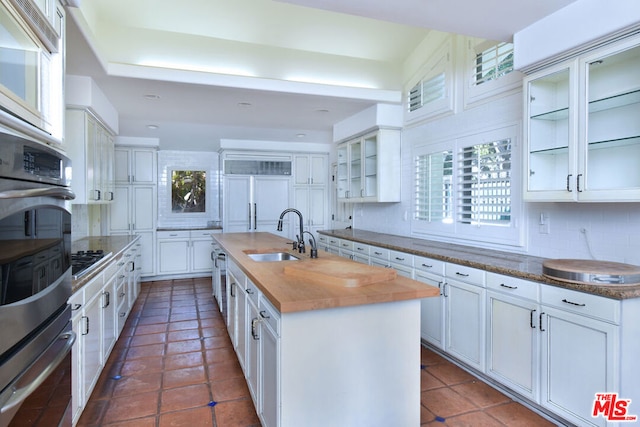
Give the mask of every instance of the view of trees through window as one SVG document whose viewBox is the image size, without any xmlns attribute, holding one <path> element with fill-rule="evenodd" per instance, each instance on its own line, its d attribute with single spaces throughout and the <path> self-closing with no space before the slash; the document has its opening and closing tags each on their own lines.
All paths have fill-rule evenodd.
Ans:
<svg viewBox="0 0 640 427">
<path fill-rule="evenodd" d="M 172 184 L 171 189 L 172 213 L 201 213 L 205 212 L 206 200 L 206 171 L 180 170 L 174 170 L 172 173 Z"/>
</svg>

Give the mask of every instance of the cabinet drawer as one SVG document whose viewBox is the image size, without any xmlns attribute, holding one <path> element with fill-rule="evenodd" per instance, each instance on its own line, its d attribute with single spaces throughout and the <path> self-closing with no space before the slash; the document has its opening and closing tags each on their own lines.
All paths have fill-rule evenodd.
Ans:
<svg viewBox="0 0 640 427">
<path fill-rule="evenodd" d="M 390 262 L 412 268 L 414 264 L 414 260 L 413 255 L 402 252 L 390 250 L 389 253 L 389 258 Z"/>
<path fill-rule="evenodd" d="M 174 239 L 178 238 L 185 239 L 189 239 L 190 237 L 190 231 L 188 230 L 175 230 L 173 231 L 157 231 L 156 235 L 158 239 Z"/>
<path fill-rule="evenodd" d="M 370 257 L 375 258 L 387 261 L 389 258 L 390 251 L 387 249 L 374 246 L 370 246 Z"/>
<path fill-rule="evenodd" d="M 263 320 L 270 325 L 270 326 L 275 332 L 277 336 L 280 336 L 280 317 L 279 312 L 275 309 L 264 295 L 260 293 L 260 297 L 258 306 L 260 315 Z"/>
<path fill-rule="evenodd" d="M 340 239 L 333 237 L 328 237 L 327 241 L 328 245 L 336 247 L 339 247 L 340 243 Z"/>
<path fill-rule="evenodd" d="M 353 246 L 353 250 L 354 252 L 363 256 L 369 256 L 370 250 L 370 246 L 368 245 L 357 242 L 354 242 Z"/>
<path fill-rule="evenodd" d="M 445 267 L 445 262 L 443 261 L 433 259 L 420 256 L 414 256 L 414 269 L 419 270 L 426 272 L 439 275 L 444 275 Z"/>
<path fill-rule="evenodd" d="M 245 292 L 251 301 L 257 306 L 258 304 L 258 298 L 260 294 L 259 290 L 256 286 L 251 280 L 247 279 L 246 282 L 246 287 Z"/>
<path fill-rule="evenodd" d="M 451 263 L 445 263 L 445 274 L 447 278 L 455 279 L 461 281 L 473 284 L 475 285 L 484 286 L 485 282 L 485 271 L 469 267 Z"/>
<path fill-rule="evenodd" d="M 88 303 L 95 295 L 99 293 L 104 285 L 104 272 L 100 272 L 97 276 L 90 280 L 87 284 L 83 286 L 84 296 L 84 303 Z"/>
<path fill-rule="evenodd" d="M 486 284 L 488 288 L 508 294 L 529 299 L 535 301 L 539 301 L 539 284 L 535 282 L 531 282 L 526 280 L 521 279 L 489 272 L 486 272 Z"/>
<path fill-rule="evenodd" d="M 617 324 L 620 322 L 620 302 L 616 300 L 548 285 L 541 285 L 541 304 L 557 307 L 565 311 L 573 312 L 600 319 Z"/>
<path fill-rule="evenodd" d="M 210 238 L 214 231 L 210 230 L 190 230 L 190 237 L 193 238 Z"/>
<path fill-rule="evenodd" d="M 116 273 L 119 267 L 118 264 L 118 260 L 113 260 L 106 266 L 103 273 L 105 282 L 107 282 L 113 278 L 113 277 Z"/>
<path fill-rule="evenodd" d="M 353 251 L 354 242 L 347 240 L 340 240 L 339 246 L 341 250 L 344 250 Z"/>
<path fill-rule="evenodd" d="M 329 237 L 325 235 L 319 234 L 318 237 L 318 245 L 327 245 L 329 244 L 328 239 L 329 241 Z"/>
</svg>

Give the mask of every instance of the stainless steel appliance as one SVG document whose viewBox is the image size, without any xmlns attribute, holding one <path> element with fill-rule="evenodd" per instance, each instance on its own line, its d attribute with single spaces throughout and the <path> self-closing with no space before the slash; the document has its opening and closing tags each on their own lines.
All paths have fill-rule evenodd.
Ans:
<svg viewBox="0 0 640 427">
<path fill-rule="evenodd" d="M 70 161 L 58 151 L 0 127 L 0 291 L 0 427 L 5 427 L 14 420 L 15 425 L 36 425 L 39 417 L 46 417 L 46 425 L 64 425 L 62 419 L 71 397 L 70 362 L 69 351 L 75 339 L 70 320 L 70 308 L 67 303 L 72 291 L 71 284 L 72 277 L 70 249 L 71 245 L 71 213 L 69 200 L 75 198 L 69 187 L 71 169 Z M 66 387 L 64 391 L 43 389 L 47 380 Z M 51 399 L 45 402 L 25 403 L 25 400 L 46 395 Z M 22 415 L 19 411 L 28 407 L 28 415 Z M 52 414 L 58 414 L 60 419 L 54 419 Z"/>
</svg>

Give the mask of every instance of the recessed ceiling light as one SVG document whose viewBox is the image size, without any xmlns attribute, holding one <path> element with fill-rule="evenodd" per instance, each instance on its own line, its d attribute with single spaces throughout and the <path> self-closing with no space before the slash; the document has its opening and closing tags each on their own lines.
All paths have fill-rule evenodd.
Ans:
<svg viewBox="0 0 640 427">
<path fill-rule="evenodd" d="M 240 102 L 237 104 L 239 108 L 246 108 L 244 109 L 251 108 L 253 106 L 252 103 L 248 102 Z"/>
<path fill-rule="evenodd" d="M 331 111 L 327 109 L 316 109 L 315 112 L 320 113 L 328 113 Z"/>
<path fill-rule="evenodd" d="M 302 138 L 303 138 L 307 135 L 304 133 L 299 133 L 295 135 L 297 136 L 295 137 Z"/>
<path fill-rule="evenodd" d="M 149 125 L 147 125 L 147 129 L 151 130 L 155 130 L 159 128 L 159 126 L 151 124 Z"/>
<path fill-rule="evenodd" d="M 145 99 L 150 100 L 156 100 L 160 99 L 160 96 L 155 94 L 145 94 L 144 97 Z"/>
</svg>

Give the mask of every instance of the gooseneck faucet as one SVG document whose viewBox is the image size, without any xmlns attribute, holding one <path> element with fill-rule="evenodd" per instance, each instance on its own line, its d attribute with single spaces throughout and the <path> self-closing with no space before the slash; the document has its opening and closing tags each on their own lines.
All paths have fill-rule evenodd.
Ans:
<svg viewBox="0 0 640 427">
<path fill-rule="evenodd" d="M 304 234 L 303 225 L 303 217 L 301 213 L 297 210 L 292 208 L 286 208 L 281 214 L 278 223 L 277 227 L 277 231 L 282 231 L 283 227 L 283 218 L 287 213 L 292 212 L 298 215 L 299 219 L 300 235 L 296 235 L 297 240 L 297 248 L 299 253 L 305 253 L 305 247 L 303 235 Z M 296 247 L 296 245 L 294 245 L 294 250 Z"/>
<path fill-rule="evenodd" d="M 304 233 L 309 234 L 310 238 L 309 241 L 311 248 L 311 253 L 310 257 L 313 259 L 318 257 L 318 252 L 316 243 L 314 235 L 310 232 L 308 231 L 304 231 Z"/>
</svg>

